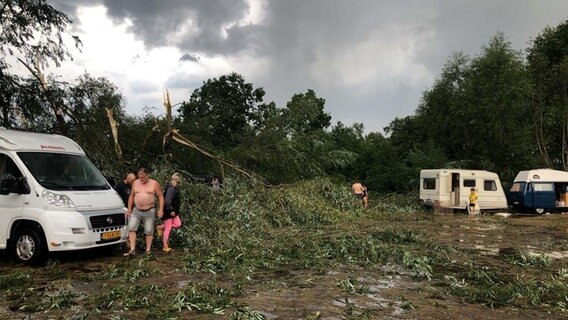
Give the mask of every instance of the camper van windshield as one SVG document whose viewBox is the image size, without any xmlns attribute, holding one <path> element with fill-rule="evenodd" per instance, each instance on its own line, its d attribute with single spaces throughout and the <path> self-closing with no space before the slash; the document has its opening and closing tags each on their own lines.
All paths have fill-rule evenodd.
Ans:
<svg viewBox="0 0 568 320">
<path fill-rule="evenodd" d="M 105 178 L 99 171 L 85 156 L 56 153 L 32 152 L 19 152 L 18 155 L 34 177 L 43 187 L 53 190 L 106 190 L 110 188 Z"/>
<path fill-rule="evenodd" d="M 525 188 L 525 183 L 523 182 L 514 182 L 510 190 L 512 192 L 523 192 Z"/>
</svg>

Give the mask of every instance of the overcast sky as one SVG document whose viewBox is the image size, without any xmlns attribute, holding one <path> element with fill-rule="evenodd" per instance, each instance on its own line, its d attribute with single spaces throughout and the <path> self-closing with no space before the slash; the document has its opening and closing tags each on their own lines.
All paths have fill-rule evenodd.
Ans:
<svg viewBox="0 0 568 320">
<path fill-rule="evenodd" d="M 74 52 L 74 61 L 66 64 L 56 72 L 71 80 L 86 71 L 95 76 L 105 76 L 119 87 L 127 99 L 126 112 L 142 115 L 145 106 L 155 106 L 158 113 L 163 112 L 162 97 L 165 88 L 169 89 L 174 103 L 187 100 L 192 92 L 208 79 L 233 72 L 243 75 L 246 81 L 266 90 L 265 102 L 273 101 L 283 108 L 293 95 L 312 89 L 326 101 L 326 111 L 332 115 L 334 125 L 338 120 L 349 126 L 355 122 L 363 123 L 367 132 L 380 131 L 395 118 L 413 114 L 419 103 L 423 91 L 430 88 L 450 55 L 459 50 L 473 57 L 500 30 L 511 43 L 514 49 L 525 50 L 533 39 L 547 26 L 555 26 L 568 19 L 568 0 L 563 0 L 224 0 L 53 0 L 47 2 L 73 19 L 72 32 L 83 40 L 82 52 Z"/>
</svg>

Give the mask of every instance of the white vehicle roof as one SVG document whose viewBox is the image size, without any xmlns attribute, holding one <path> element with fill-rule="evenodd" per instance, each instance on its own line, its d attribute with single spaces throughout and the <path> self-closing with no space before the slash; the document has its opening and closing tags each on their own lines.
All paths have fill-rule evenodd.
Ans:
<svg viewBox="0 0 568 320">
<path fill-rule="evenodd" d="M 539 181 L 546 182 L 568 182 L 568 172 L 550 169 L 536 169 L 532 170 L 523 171 L 519 172 L 514 181 L 515 182 L 535 182 Z"/>
<path fill-rule="evenodd" d="M 85 155 L 83 149 L 74 141 L 64 136 L 53 134 L 46 134 L 12 130 L 0 128 L 0 150 L 19 151 L 33 151 L 54 152 L 69 153 Z"/>
<path fill-rule="evenodd" d="M 439 174 L 459 173 L 463 176 L 467 177 L 468 175 L 472 176 L 487 177 L 498 177 L 496 173 L 484 170 L 478 170 L 458 169 L 425 169 L 420 171 L 420 177 L 434 177 Z"/>
</svg>

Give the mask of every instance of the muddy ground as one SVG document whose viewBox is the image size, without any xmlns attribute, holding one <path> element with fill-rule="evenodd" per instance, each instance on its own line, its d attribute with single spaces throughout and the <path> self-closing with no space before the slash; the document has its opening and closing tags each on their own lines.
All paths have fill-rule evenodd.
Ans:
<svg viewBox="0 0 568 320">
<path fill-rule="evenodd" d="M 319 229 L 322 234 L 347 235 L 355 233 L 363 236 L 369 230 L 393 229 L 414 232 L 430 243 L 450 252 L 448 268 L 432 263 L 432 277 L 417 277 L 416 273 L 395 263 L 373 264 L 348 263 L 349 259 L 327 262 L 314 265 L 282 262 L 275 267 L 258 267 L 244 272 L 240 270 L 189 272 L 182 267 L 191 262 L 191 249 L 177 248 L 173 253 L 164 254 L 157 247 L 151 256 L 139 255 L 132 258 L 123 258 L 119 249 L 107 255 L 93 252 L 83 252 L 54 257 L 43 267 L 27 267 L 10 263 L 6 257 L 0 257 L 0 319 L 235 319 L 541 319 L 567 319 L 568 315 L 561 304 L 517 300 L 496 305 L 456 293 L 443 274 L 460 275 L 460 266 L 473 263 L 473 268 L 499 272 L 503 278 L 546 280 L 568 266 L 568 215 L 560 214 L 536 216 L 489 214 L 471 222 L 465 214 L 435 215 L 428 213 L 416 213 L 420 218 L 415 220 L 410 214 L 400 218 L 371 216 Z M 540 265 L 512 263 L 503 257 L 509 252 L 522 252 L 536 256 L 547 256 L 547 262 Z M 179 291 L 189 294 L 192 284 L 197 291 L 213 284 L 217 288 L 200 297 L 179 298 Z M 287 230 L 280 230 L 272 236 L 272 242 L 287 241 L 279 236 Z M 168 301 L 174 298 L 182 302 L 176 305 Z M 454 283 L 459 285 L 459 276 Z"/>
</svg>

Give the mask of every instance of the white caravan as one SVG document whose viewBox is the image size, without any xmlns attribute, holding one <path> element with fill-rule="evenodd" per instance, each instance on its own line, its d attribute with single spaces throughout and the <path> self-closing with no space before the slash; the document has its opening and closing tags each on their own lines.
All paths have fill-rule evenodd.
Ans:
<svg viewBox="0 0 568 320">
<path fill-rule="evenodd" d="M 479 209 L 503 209 L 507 208 L 507 200 L 498 176 L 496 173 L 482 170 L 443 169 L 420 170 L 420 201 L 422 205 L 432 207 L 438 201 L 440 208 L 466 209 L 469 202 L 470 188 L 477 188 Z"/>
<path fill-rule="evenodd" d="M 49 252 L 75 250 L 117 245 L 127 239 L 127 229 L 125 223 L 125 214 L 122 201 L 100 172 L 85 155 L 81 147 L 69 138 L 62 136 L 0 129 L 0 250 L 8 250 L 17 260 L 26 264 L 35 264 L 43 262 Z"/>
</svg>

